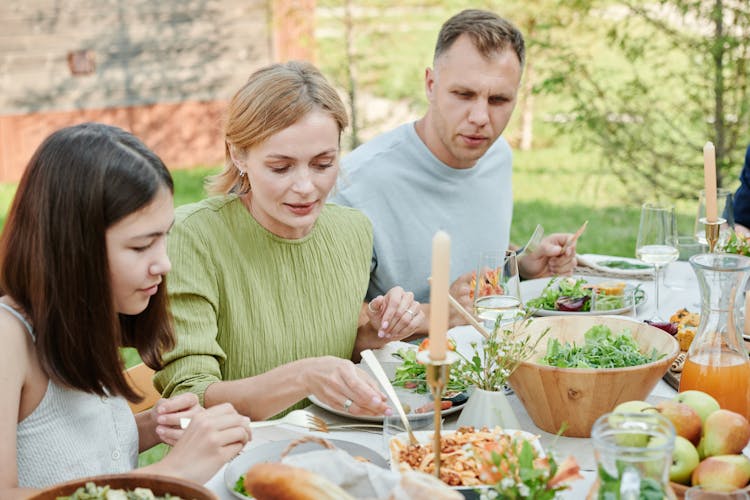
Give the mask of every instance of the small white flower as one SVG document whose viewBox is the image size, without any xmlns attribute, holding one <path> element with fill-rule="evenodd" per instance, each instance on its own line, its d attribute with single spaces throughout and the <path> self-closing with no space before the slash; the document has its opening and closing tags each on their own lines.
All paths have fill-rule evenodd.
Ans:
<svg viewBox="0 0 750 500">
<path fill-rule="evenodd" d="M 519 494 L 523 497 L 528 497 L 530 493 L 530 489 L 529 488 L 526 484 L 522 483 L 521 482 L 518 486 Z"/>
<path fill-rule="evenodd" d="M 515 485 L 515 481 L 510 477 L 504 477 L 500 482 L 500 484 L 501 488 L 505 489 L 513 487 Z"/>
</svg>

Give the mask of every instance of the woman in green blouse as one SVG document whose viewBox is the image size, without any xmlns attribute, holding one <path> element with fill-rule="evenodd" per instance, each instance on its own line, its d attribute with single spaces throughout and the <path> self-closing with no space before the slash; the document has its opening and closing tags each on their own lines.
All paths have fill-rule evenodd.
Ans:
<svg viewBox="0 0 750 500">
<path fill-rule="evenodd" d="M 165 395 L 194 392 L 207 407 L 231 401 L 239 412 L 256 420 L 271 417 L 313 394 L 326 404 L 357 414 L 391 413 L 375 382 L 352 363 L 362 350 L 411 336 L 425 318 L 412 294 L 397 287 L 367 304 L 363 302 L 368 284 L 372 253 L 372 226 L 360 211 L 324 203 L 337 178 L 340 136 L 348 121 L 346 111 L 334 87 L 310 64 L 293 62 L 272 65 L 255 72 L 230 102 L 226 126 L 226 164 L 223 172 L 211 179 L 209 189 L 216 196 L 178 209 L 168 245 L 173 266 L 168 287 L 178 341 L 176 349 L 164 356 L 165 366 L 157 375 L 154 382 Z"/>
</svg>

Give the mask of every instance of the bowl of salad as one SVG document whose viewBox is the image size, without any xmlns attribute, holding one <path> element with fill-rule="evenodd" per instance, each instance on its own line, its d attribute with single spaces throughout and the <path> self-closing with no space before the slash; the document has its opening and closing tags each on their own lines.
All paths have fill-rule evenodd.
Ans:
<svg viewBox="0 0 750 500">
<path fill-rule="evenodd" d="M 150 474 L 130 473 L 124 473 L 89 477 L 58 484 L 49 487 L 31 496 L 28 500 L 91 500 L 119 498 L 125 498 L 133 500 L 218 500 L 217 496 L 202 485 L 178 478 Z"/>
<path fill-rule="evenodd" d="M 612 410 L 620 403 L 631 400 L 645 400 L 680 352 L 678 342 L 670 334 L 648 324 L 627 318 L 612 316 L 557 316 L 533 319 L 527 328 L 531 336 L 545 330 L 549 330 L 529 359 L 521 363 L 509 378 L 509 382 L 534 422 L 541 430 L 573 437 L 589 437 L 592 425 L 599 416 Z"/>
</svg>

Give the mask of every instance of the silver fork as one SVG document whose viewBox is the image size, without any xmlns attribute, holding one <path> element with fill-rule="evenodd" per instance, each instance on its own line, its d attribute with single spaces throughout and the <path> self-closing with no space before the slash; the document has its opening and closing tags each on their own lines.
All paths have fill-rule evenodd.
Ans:
<svg viewBox="0 0 750 500">
<path fill-rule="evenodd" d="M 273 426 L 283 424 L 291 425 L 317 431 L 326 432 L 328 427 L 324 420 L 305 410 L 294 410 L 283 417 L 275 420 L 249 422 L 248 428 L 257 428 Z M 180 425 L 182 429 L 187 428 L 191 420 L 190 418 L 180 418 Z"/>
</svg>

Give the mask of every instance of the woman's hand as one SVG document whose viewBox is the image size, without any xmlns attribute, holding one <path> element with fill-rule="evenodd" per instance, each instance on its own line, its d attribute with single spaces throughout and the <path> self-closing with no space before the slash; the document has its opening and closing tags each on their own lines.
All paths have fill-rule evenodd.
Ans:
<svg viewBox="0 0 750 500">
<path fill-rule="evenodd" d="M 375 297 L 367 306 L 367 312 L 370 323 L 376 330 L 378 337 L 390 341 L 404 339 L 414 334 L 425 319 L 425 315 L 421 310 L 419 302 L 415 301 L 413 292 L 406 292 L 398 286 L 391 289 L 383 296 Z"/>
<path fill-rule="evenodd" d="M 173 446 L 181 438 L 185 431 L 180 427 L 180 418 L 192 418 L 205 410 L 200 406 L 198 398 L 194 393 L 186 393 L 166 399 L 160 399 L 151 410 L 156 425 L 155 430 L 160 440 L 165 443 Z"/>
<path fill-rule="evenodd" d="M 249 418 L 238 414 L 231 404 L 224 403 L 194 414 L 188 427 L 176 442 L 171 452 L 162 460 L 163 466 L 173 475 L 201 483 L 208 481 L 225 463 L 234 458 L 252 437 L 248 426 Z"/>
<path fill-rule="evenodd" d="M 330 407 L 356 415 L 390 415 L 391 411 L 387 405 L 387 398 L 378 388 L 377 383 L 365 372 L 354 365 L 351 361 L 331 356 L 319 357 L 315 361 L 303 376 L 307 382 L 309 393 L 314 395 Z"/>
</svg>

